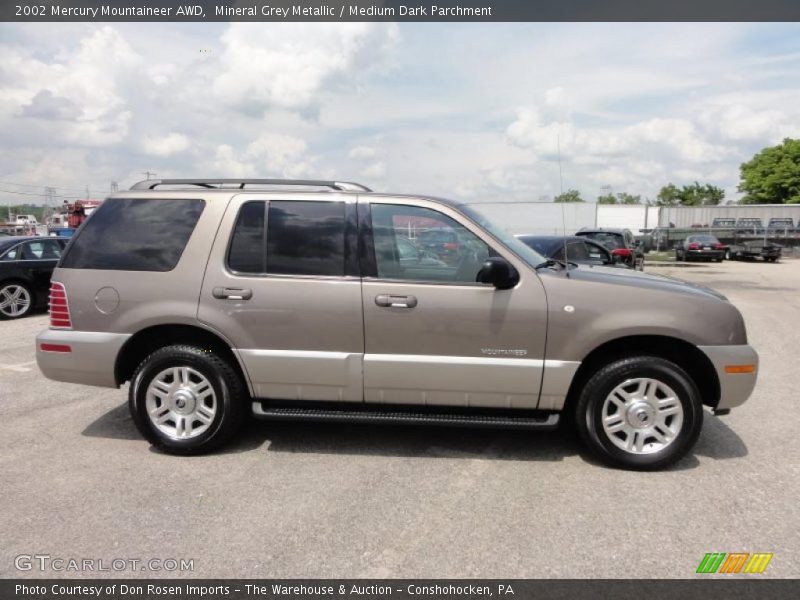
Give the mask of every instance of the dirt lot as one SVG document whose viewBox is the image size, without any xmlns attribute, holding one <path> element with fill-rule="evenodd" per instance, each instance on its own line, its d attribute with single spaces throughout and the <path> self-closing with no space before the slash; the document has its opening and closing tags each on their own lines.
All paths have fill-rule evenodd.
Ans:
<svg viewBox="0 0 800 600">
<path fill-rule="evenodd" d="M 256 423 L 226 452 L 200 458 L 175 458 L 152 451 L 133 428 L 125 404 L 127 390 L 110 390 L 55 383 L 42 378 L 34 363 L 34 335 L 47 324 L 46 315 L 0 324 L 0 540 L 0 577 L 62 575 L 52 571 L 17 572 L 14 557 L 38 553 L 67 559 L 194 559 L 193 577 L 692 577 L 705 552 L 774 552 L 765 577 L 800 577 L 800 456 L 794 443 L 800 419 L 795 387 L 800 379 L 797 342 L 800 319 L 800 260 L 775 264 L 747 263 L 652 265 L 648 270 L 704 283 L 724 292 L 744 313 L 750 338 L 762 358 L 759 385 L 748 403 L 725 418 L 708 415 L 696 450 L 673 469 L 658 473 L 631 473 L 603 468 L 585 457 L 575 440 L 556 434 L 424 428 Z M 122 576 L 181 575 L 138 570 Z"/>
</svg>

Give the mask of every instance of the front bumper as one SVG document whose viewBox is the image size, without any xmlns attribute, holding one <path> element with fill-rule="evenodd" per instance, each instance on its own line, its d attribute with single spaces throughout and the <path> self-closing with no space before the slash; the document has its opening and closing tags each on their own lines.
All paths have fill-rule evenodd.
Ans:
<svg viewBox="0 0 800 600">
<path fill-rule="evenodd" d="M 716 409 L 730 409 L 741 405 L 749 398 L 756 384 L 759 358 L 755 350 L 750 345 L 725 345 L 723 346 L 699 346 L 700 350 L 704 352 L 714 365 L 720 384 L 720 398 Z M 729 370 L 735 370 L 749 365 L 753 366 L 752 372 L 729 372 Z"/>
<path fill-rule="evenodd" d="M 105 387 L 118 387 L 115 377 L 116 359 L 123 345 L 132 336 L 125 334 L 98 332 L 84 332 L 48 329 L 40 333 L 36 339 L 36 358 L 39 368 L 47 378 L 59 381 Z M 58 352 L 41 349 L 43 344 L 59 348 Z"/>
</svg>

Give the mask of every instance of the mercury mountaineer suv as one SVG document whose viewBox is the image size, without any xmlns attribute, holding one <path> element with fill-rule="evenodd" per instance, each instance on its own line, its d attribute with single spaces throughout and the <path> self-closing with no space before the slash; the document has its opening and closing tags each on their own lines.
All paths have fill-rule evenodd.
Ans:
<svg viewBox="0 0 800 600">
<path fill-rule="evenodd" d="M 673 463 L 689 451 L 701 431 L 705 405 L 720 415 L 745 402 L 755 386 L 758 356 L 748 344 L 742 314 L 716 291 L 661 276 L 597 266 L 579 266 L 546 259 L 468 206 L 440 198 L 376 193 L 361 185 L 327 180 L 146 180 L 108 198 L 73 237 L 51 279 L 50 327 L 36 338 L 38 367 L 50 379 L 116 388 L 129 381 L 129 409 L 140 433 L 161 450 L 182 455 L 211 451 L 231 439 L 248 413 L 260 418 L 552 429 L 562 417 L 575 425 L 586 446 L 606 463 L 624 468 L 657 469 Z M 416 242 L 430 230 L 450 233 L 446 261 Z"/>
</svg>

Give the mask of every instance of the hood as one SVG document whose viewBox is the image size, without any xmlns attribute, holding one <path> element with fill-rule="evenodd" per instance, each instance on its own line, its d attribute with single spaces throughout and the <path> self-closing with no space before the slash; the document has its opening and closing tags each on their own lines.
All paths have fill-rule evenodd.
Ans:
<svg viewBox="0 0 800 600">
<path fill-rule="evenodd" d="M 582 280 L 601 282 L 614 285 L 661 290 L 662 291 L 727 301 L 726 297 L 711 288 L 671 277 L 642 272 L 631 269 L 623 269 L 611 267 L 581 265 L 569 270 L 569 277 Z"/>
</svg>

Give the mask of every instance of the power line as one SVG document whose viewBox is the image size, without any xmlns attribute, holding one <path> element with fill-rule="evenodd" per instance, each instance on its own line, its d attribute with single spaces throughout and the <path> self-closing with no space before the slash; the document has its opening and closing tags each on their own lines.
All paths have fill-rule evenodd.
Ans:
<svg viewBox="0 0 800 600">
<path fill-rule="evenodd" d="M 43 193 L 38 193 L 18 191 L 4 189 L 0 189 L 0 193 L 4 193 L 27 196 L 31 196 L 43 198 L 49 197 Z M 83 196 L 74 195 L 70 196 L 55 194 L 52 195 L 53 198 L 76 199 L 80 198 Z"/>
<path fill-rule="evenodd" d="M 0 185 L 11 185 L 19 187 L 41 189 L 45 187 L 50 187 L 56 190 L 70 191 L 75 192 L 82 192 L 86 191 L 80 188 L 76 188 L 61 186 L 53 186 L 38 184 L 21 183 L 8 181 L 0 179 Z M 96 188 L 102 188 L 105 186 L 99 185 L 91 185 L 91 187 Z"/>
</svg>

